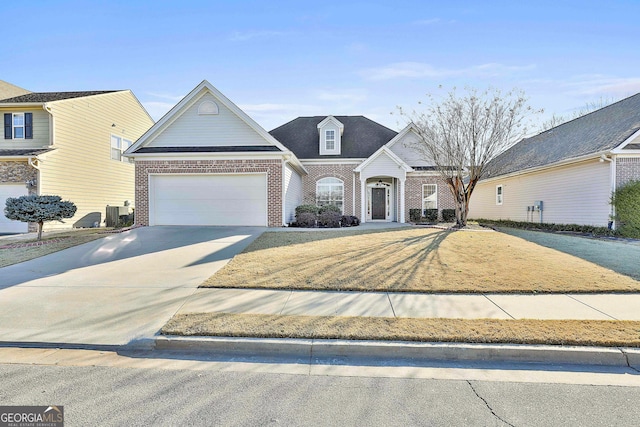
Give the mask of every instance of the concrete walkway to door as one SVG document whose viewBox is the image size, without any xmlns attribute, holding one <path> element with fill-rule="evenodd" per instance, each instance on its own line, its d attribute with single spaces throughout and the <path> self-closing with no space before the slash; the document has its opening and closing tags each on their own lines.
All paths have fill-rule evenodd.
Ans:
<svg viewBox="0 0 640 427">
<path fill-rule="evenodd" d="M 0 343 L 13 343 L 97 345 L 112 346 L 151 343 L 155 334 L 182 305 L 202 281 L 209 277 L 267 229 L 259 227 L 196 227 L 158 226 L 134 229 L 22 263 L 0 268 Z"/>
</svg>

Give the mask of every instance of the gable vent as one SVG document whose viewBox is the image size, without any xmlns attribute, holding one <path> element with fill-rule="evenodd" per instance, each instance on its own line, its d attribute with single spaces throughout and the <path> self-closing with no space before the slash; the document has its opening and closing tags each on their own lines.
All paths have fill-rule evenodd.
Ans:
<svg viewBox="0 0 640 427">
<path fill-rule="evenodd" d="M 198 114 L 201 115 L 216 115 L 220 112 L 219 111 L 217 104 L 212 101 L 204 101 L 199 105 L 198 110 Z"/>
</svg>

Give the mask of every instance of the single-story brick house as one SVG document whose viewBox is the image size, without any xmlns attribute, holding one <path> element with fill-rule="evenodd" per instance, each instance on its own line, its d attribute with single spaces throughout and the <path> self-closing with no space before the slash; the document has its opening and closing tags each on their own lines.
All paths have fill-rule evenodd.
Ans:
<svg viewBox="0 0 640 427">
<path fill-rule="evenodd" d="M 474 218 L 513 220 L 517 221 L 608 226 L 613 212 L 610 202 L 612 193 L 627 182 L 640 179 L 640 93 L 620 101 L 521 141 L 494 159 L 488 166 L 488 173 L 477 185 L 471 199 L 469 217 Z"/>
<path fill-rule="evenodd" d="M 269 132 L 264 129 L 208 82 L 204 80 L 139 139 L 124 155 L 135 159 L 136 177 L 136 223 L 140 225 L 244 225 L 277 227 L 289 224 L 294 220 L 295 208 L 302 203 L 338 205 L 345 215 L 356 215 L 363 221 L 409 221 L 409 209 L 445 209 L 454 207 L 452 195 L 432 166 L 421 159 L 409 146 L 418 137 L 411 125 L 398 133 L 362 116 L 330 116 L 300 117 Z"/>
</svg>

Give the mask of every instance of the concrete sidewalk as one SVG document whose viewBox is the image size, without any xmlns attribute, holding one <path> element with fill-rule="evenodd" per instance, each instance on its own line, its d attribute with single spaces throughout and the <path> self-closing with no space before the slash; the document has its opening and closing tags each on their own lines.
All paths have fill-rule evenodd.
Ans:
<svg viewBox="0 0 640 427">
<path fill-rule="evenodd" d="M 598 320 L 640 320 L 640 294 L 553 294 L 531 295 L 509 294 L 441 294 L 295 291 L 200 288 L 188 297 L 177 313 L 214 313 L 219 312 L 257 314 L 332 316 L 405 317 L 420 318 Z M 624 373 L 637 376 L 640 371 L 640 350 L 632 348 L 544 345 L 503 344 L 436 343 L 393 341 L 358 341 L 327 339 L 255 338 L 189 336 L 156 336 L 155 347 L 158 351 L 198 352 L 236 360 L 262 358 L 284 360 L 291 357 L 317 365 L 407 365 L 416 366 L 443 362 L 468 363 L 487 362 L 503 364 L 508 363 L 537 363 L 560 366 L 579 366 L 584 370 L 605 366 L 625 369 Z"/>
<path fill-rule="evenodd" d="M 439 294 L 338 292 L 231 289 L 200 288 L 195 291 L 179 309 L 178 313 L 200 312 L 205 313 L 219 312 L 261 314 L 329 316 L 410 317 L 414 318 L 515 319 L 628 320 L 640 320 L 640 294 L 546 294 L 532 295 L 510 294 Z"/>
</svg>

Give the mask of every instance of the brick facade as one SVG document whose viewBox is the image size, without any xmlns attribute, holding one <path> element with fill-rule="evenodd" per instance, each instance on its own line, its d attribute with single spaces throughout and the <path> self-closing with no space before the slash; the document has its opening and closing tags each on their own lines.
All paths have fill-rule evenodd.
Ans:
<svg viewBox="0 0 640 427">
<path fill-rule="evenodd" d="M 616 186 L 619 188 L 623 186 L 628 182 L 636 180 L 640 180 L 640 157 L 624 157 L 616 159 Z"/>
<path fill-rule="evenodd" d="M 303 204 L 316 204 L 316 187 L 317 181 L 324 178 L 331 177 L 337 178 L 343 181 L 344 185 L 344 215 L 354 215 L 360 218 L 360 183 L 359 174 L 355 173 L 355 195 L 354 192 L 354 174 L 353 170 L 357 167 L 357 164 L 332 164 L 316 165 L 303 163 L 309 174 L 303 177 Z M 355 212 L 354 209 L 354 196 L 355 198 Z"/>
<path fill-rule="evenodd" d="M 422 184 L 437 184 L 438 200 L 439 219 L 442 220 L 441 211 L 444 209 L 451 209 L 455 208 L 455 203 L 452 194 L 447 185 L 440 176 L 436 175 L 408 175 L 405 184 L 405 221 L 409 223 L 410 215 L 410 209 L 422 209 Z"/>
<path fill-rule="evenodd" d="M 149 225 L 149 174 L 204 174 L 227 173 L 267 173 L 267 195 L 268 227 L 282 227 L 282 162 L 278 159 L 250 160 L 162 160 L 146 161 L 137 159 L 135 163 L 136 208 L 135 213 L 135 220 L 137 225 Z"/>
</svg>

